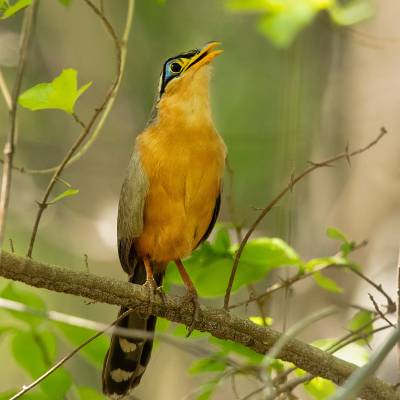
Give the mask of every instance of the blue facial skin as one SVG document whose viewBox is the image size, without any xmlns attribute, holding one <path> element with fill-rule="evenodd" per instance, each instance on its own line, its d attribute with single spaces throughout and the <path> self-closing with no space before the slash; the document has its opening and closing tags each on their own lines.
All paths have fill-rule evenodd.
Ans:
<svg viewBox="0 0 400 400">
<path fill-rule="evenodd" d="M 168 83 L 174 78 L 180 75 L 180 70 L 175 72 L 171 70 L 171 65 L 178 60 L 185 58 L 189 59 L 200 52 L 200 49 L 196 49 L 185 53 L 184 53 L 169 59 L 164 63 L 162 74 L 162 84 L 160 90 L 160 96 L 163 94 Z"/>
</svg>

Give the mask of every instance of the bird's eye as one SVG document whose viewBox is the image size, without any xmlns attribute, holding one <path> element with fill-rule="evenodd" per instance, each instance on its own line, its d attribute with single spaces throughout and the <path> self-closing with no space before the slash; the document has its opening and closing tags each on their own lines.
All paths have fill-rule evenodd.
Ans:
<svg viewBox="0 0 400 400">
<path fill-rule="evenodd" d="M 180 72 L 182 68 L 180 64 L 176 62 L 173 62 L 170 66 L 170 68 L 171 72 L 175 73 L 179 73 Z"/>
</svg>

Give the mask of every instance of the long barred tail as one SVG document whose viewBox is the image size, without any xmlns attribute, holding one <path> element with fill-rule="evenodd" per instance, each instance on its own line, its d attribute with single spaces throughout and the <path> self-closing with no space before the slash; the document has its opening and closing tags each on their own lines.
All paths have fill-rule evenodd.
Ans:
<svg viewBox="0 0 400 400">
<path fill-rule="evenodd" d="M 153 342 L 152 340 L 134 339 L 113 335 L 111 339 L 111 343 L 103 364 L 102 383 L 104 394 L 114 399 L 121 399 L 140 383 L 143 374 L 150 359 Z M 149 331 L 154 331 L 156 322 L 156 317 L 152 316 L 144 318 L 135 313 L 131 313 L 117 324 L 119 327 Z M 130 278 L 129 281 L 136 284 L 144 284 L 146 277 L 144 265 L 140 262 L 135 266 L 134 273 Z M 164 273 L 156 273 L 154 276 L 158 286 L 161 286 Z M 119 315 L 127 311 L 127 308 L 121 307 Z"/>
</svg>

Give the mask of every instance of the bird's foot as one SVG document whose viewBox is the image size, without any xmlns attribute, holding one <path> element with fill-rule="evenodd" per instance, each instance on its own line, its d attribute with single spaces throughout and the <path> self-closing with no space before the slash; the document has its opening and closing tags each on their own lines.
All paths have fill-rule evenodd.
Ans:
<svg viewBox="0 0 400 400">
<path fill-rule="evenodd" d="M 195 324 L 199 319 L 200 304 L 199 301 L 197 291 L 193 288 L 188 288 L 186 293 L 183 299 L 188 302 L 192 303 L 193 307 L 192 321 L 190 327 L 189 325 L 187 333 L 186 337 L 190 336 L 194 329 Z"/>
<path fill-rule="evenodd" d="M 148 292 L 148 296 L 149 298 L 151 311 L 150 314 L 152 314 L 152 304 L 154 303 L 156 294 L 159 295 L 163 303 L 167 302 L 166 301 L 166 297 L 162 287 L 161 286 L 157 286 L 157 283 L 154 278 L 150 278 L 152 279 L 147 279 L 143 285 L 146 289 Z"/>
</svg>

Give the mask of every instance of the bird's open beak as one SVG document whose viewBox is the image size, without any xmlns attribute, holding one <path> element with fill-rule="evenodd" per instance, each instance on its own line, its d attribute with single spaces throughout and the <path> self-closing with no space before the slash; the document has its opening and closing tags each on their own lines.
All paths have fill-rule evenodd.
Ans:
<svg viewBox="0 0 400 400">
<path fill-rule="evenodd" d="M 185 70 L 186 70 L 193 67 L 194 68 L 198 69 L 202 66 L 207 64 L 211 62 L 212 60 L 223 52 L 223 50 L 216 50 L 214 49 L 222 43 L 214 41 L 209 43 L 194 56 L 193 57 L 190 62 L 186 67 Z"/>
</svg>

